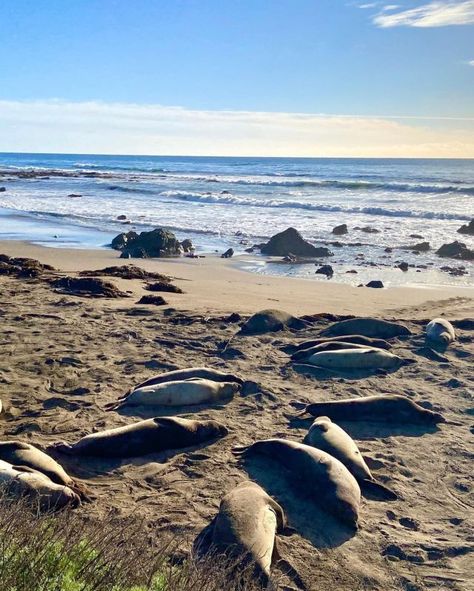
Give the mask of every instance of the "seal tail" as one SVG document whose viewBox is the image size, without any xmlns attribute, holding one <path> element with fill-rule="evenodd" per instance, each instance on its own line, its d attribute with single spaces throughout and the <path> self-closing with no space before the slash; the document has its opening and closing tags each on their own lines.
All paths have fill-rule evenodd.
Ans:
<svg viewBox="0 0 474 591">
<path fill-rule="evenodd" d="M 48 450 L 50 450 L 54 452 L 57 452 L 62 454 L 73 455 L 73 446 L 70 445 L 64 442 L 58 442 L 48 447 Z"/>
<path fill-rule="evenodd" d="M 128 395 L 128 393 L 123 397 L 114 402 L 108 403 L 103 407 L 105 411 L 111 411 L 116 410 L 121 407 L 125 405 L 125 402 Z"/>
<path fill-rule="evenodd" d="M 249 452 L 252 447 L 252 445 L 246 446 L 240 445 L 232 448 L 232 450 L 231 450 L 233 454 L 234 455 L 238 457 L 243 457 L 247 456 Z"/>
<path fill-rule="evenodd" d="M 75 480 L 74 480 L 72 485 L 70 487 L 80 498 L 81 501 L 89 503 L 93 501 L 94 497 L 92 497 L 90 492 L 87 486 Z"/>
<path fill-rule="evenodd" d="M 391 501 L 395 501 L 399 498 L 397 494 L 389 488 L 373 480 L 365 479 L 359 482 L 364 493 L 368 493 L 381 500 Z"/>
</svg>

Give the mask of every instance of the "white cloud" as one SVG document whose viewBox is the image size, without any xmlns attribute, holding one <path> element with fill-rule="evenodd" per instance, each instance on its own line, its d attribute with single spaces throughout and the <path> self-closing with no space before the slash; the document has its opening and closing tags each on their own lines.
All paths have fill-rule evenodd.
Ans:
<svg viewBox="0 0 474 591">
<path fill-rule="evenodd" d="M 440 118 L 437 122 L 395 118 L 236 111 L 203 111 L 157 105 L 93 102 L 71 102 L 59 100 L 38 100 L 34 101 L 0 101 L 0 151 L 80 153 L 200 155 L 287 156 L 448 157 L 474 157 L 474 118 L 465 118 L 456 124 L 456 119 Z"/>
<path fill-rule="evenodd" d="M 385 12 L 390 11 L 396 10 L 396 9 L 400 8 L 400 6 L 395 4 L 390 4 L 392 5 L 388 5 L 384 6 L 382 10 Z"/>
<path fill-rule="evenodd" d="M 376 7 L 378 4 L 378 2 L 372 2 L 374 3 L 369 3 L 358 5 L 358 8 L 363 9 L 367 9 Z"/>
<path fill-rule="evenodd" d="M 374 17 L 373 22 L 382 28 L 400 26 L 421 27 L 436 27 L 452 25 L 465 25 L 474 23 L 474 0 L 447 0 L 431 2 L 423 5 L 417 8 L 406 10 L 393 14 L 380 14 Z"/>
<path fill-rule="evenodd" d="M 469 65 L 474 67 L 474 60 L 471 60 L 467 62 L 468 64 Z"/>
</svg>

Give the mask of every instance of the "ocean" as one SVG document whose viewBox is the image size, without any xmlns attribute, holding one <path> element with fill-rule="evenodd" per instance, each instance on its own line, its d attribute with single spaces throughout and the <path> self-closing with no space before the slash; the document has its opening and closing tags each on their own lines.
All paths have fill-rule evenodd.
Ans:
<svg viewBox="0 0 474 591">
<path fill-rule="evenodd" d="M 84 248 L 105 247 L 116 233 L 134 228 L 138 231 L 161 227 L 169 228 L 181 239 L 190 238 L 199 252 L 220 252 L 232 246 L 237 254 L 290 226 L 297 228 L 305 238 L 319 245 L 339 240 L 344 246 L 329 246 L 335 255 L 329 261 L 336 271 L 335 280 L 356 284 L 368 279 L 382 279 L 387 285 L 472 285 L 472 263 L 440 259 L 432 253 L 420 255 L 398 248 L 427 240 L 434 249 L 457 238 L 474 249 L 474 237 L 458 234 L 457 229 L 474 217 L 474 160 L 202 157 L 23 154 L 2 153 L 0 157 L 0 185 L 6 189 L 0 193 L 0 238 L 22 239 L 49 246 Z M 246 269 L 261 273 L 280 274 L 325 280 L 316 274 L 314 265 L 269 264 L 259 255 L 250 255 L 242 264 Z M 457 278 L 439 269 L 444 265 L 465 266 L 468 273 Z M 343 223 L 348 224 L 349 234 L 339 237 L 331 234 L 332 227 Z M 405 274 L 395 266 L 402 260 L 412 265 Z M 124 225 L 116 219 L 120 215 L 126 215 L 132 224 Z M 29 169 L 39 172 L 24 179 L 21 174 Z M 368 234 L 356 228 L 369 227 L 378 231 Z"/>
</svg>

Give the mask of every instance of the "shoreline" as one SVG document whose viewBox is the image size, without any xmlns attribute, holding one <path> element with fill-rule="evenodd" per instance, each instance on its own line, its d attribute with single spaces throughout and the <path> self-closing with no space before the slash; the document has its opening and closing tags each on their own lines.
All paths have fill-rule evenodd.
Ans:
<svg viewBox="0 0 474 591">
<path fill-rule="evenodd" d="M 359 288 L 331 281 L 320 282 L 307 279 L 258 274 L 242 268 L 246 261 L 245 257 L 236 257 L 232 260 L 222 259 L 217 255 L 208 255 L 201 259 L 120 259 L 117 251 L 105 249 L 74 249 L 40 246 L 24 241 L 0 240 L 0 252 L 10 256 L 34 258 L 43 263 L 51 264 L 61 272 L 74 273 L 87 269 L 99 269 L 109 266 L 132 264 L 150 271 L 160 272 L 172 276 L 176 284 L 184 290 L 184 294 L 164 294 L 169 305 L 180 310 L 192 310 L 202 313 L 237 313 L 250 314 L 265 308 L 278 308 L 295 315 L 322 313 L 422 318 L 427 317 L 428 309 L 432 316 L 447 313 L 453 318 L 474 316 L 474 287 L 388 287 L 383 289 Z M 143 282 L 113 279 L 120 287 L 131 292 L 131 296 L 143 295 Z M 119 305 L 123 307 L 123 301 L 118 299 Z"/>
</svg>

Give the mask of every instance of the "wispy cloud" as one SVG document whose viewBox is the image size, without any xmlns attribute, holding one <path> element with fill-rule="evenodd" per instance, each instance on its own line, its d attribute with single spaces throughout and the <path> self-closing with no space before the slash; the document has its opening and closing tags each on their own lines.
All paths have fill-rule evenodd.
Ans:
<svg viewBox="0 0 474 591">
<path fill-rule="evenodd" d="M 135 154 L 281 156 L 454 157 L 474 157 L 474 118 L 433 118 L 401 118 L 273 112 L 230 111 L 204 111 L 150 104 L 146 105 L 124 103 L 84 102 L 72 102 L 60 100 L 38 100 L 34 101 L 0 101 L 0 151 Z"/>
<path fill-rule="evenodd" d="M 376 7 L 378 4 L 378 2 L 373 2 L 371 3 L 367 3 L 358 5 L 358 8 L 363 9 L 368 9 Z"/>
<path fill-rule="evenodd" d="M 469 65 L 474 67 L 474 60 L 471 60 L 467 62 L 468 64 Z"/>
<path fill-rule="evenodd" d="M 474 23 L 474 0 L 447 0 L 431 2 L 415 8 L 387 15 L 382 13 L 377 15 L 373 18 L 373 22 L 380 27 L 386 28 L 399 26 L 420 27 L 438 27 L 452 25 L 465 25 Z"/>
</svg>

